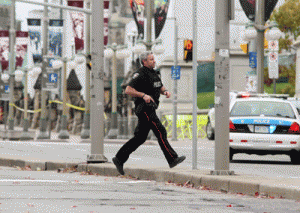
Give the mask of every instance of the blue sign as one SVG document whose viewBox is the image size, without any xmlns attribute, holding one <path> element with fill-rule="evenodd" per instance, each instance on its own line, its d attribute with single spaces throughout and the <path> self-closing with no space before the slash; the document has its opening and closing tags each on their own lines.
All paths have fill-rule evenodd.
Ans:
<svg viewBox="0 0 300 213">
<path fill-rule="evenodd" d="M 180 71 L 181 67 L 180 66 L 176 66 L 176 69 L 173 65 L 171 68 L 171 78 L 175 80 L 179 80 L 180 78 Z"/>
<path fill-rule="evenodd" d="M 258 67 L 257 66 L 257 52 L 249 52 L 249 67 L 254 68 Z"/>
<path fill-rule="evenodd" d="M 50 73 L 49 76 L 49 83 L 57 83 L 58 77 L 57 73 Z"/>
<path fill-rule="evenodd" d="M 5 85 L 5 90 L 4 91 L 5 93 L 9 93 L 10 89 L 9 91 L 9 85 Z"/>
</svg>

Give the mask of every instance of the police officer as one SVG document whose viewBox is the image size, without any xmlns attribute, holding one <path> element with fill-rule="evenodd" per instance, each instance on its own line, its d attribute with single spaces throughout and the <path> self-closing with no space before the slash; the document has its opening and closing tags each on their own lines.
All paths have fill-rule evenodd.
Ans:
<svg viewBox="0 0 300 213">
<path fill-rule="evenodd" d="M 172 147 L 170 145 L 167 139 L 167 133 L 165 128 L 162 124 L 157 115 L 155 110 L 156 110 L 159 104 L 159 98 L 161 93 L 170 99 L 171 93 L 164 87 L 160 78 L 154 69 L 155 65 L 155 61 L 153 53 L 149 51 L 140 54 L 140 59 L 143 65 L 133 76 L 132 79 L 126 88 L 125 93 L 135 98 L 135 113 L 138 118 L 138 124 L 135 130 L 133 138 L 123 145 L 112 160 L 120 174 L 124 175 L 123 165 L 128 159 L 130 154 L 146 141 L 150 128 L 153 131 L 158 140 L 160 146 L 171 169 L 172 168 L 184 161 L 186 157 L 184 156 L 179 157 Z"/>
</svg>

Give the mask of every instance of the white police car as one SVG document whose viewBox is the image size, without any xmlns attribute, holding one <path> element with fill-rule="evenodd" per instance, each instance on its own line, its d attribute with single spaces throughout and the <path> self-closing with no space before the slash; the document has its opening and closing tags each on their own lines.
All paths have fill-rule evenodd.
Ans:
<svg viewBox="0 0 300 213">
<path fill-rule="evenodd" d="M 233 91 L 229 93 L 230 103 L 236 99 L 244 98 L 257 97 L 272 97 L 284 99 L 287 99 L 289 95 L 285 94 L 261 94 L 257 93 L 241 92 Z M 207 138 L 210 140 L 214 140 L 215 136 L 215 108 L 211 108 L 208 113 L 208 121 L 206 127 Z"/>
<path fill-rule="evenodd" d="M 272 154 L 286 154 L 290 156 L 292 163 L 299 164 L 300 162 L 300 116 L 294 104 L 287 100 L 272 98 L 249 98 L 245 99 L 235 99 L 230 105 L 230 117 L 229 126 L 230 132 L 229 136 L 230 156 L 230 160 L 232 160 L 234 154 L 238 153 L 257 154 L 261 155 Z"/>
</svg>

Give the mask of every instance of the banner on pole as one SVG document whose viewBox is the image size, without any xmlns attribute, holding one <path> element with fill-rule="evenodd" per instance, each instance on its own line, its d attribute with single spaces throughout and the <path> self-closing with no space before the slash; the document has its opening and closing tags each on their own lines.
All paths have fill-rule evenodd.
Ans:
<svg viewBox="0 0 300 213">
<path fill-rule="evenodd" d="M 29 40 L 28 36 L 28 32 L 18 31 L 16 33 L 16 63 L 15 67 L 22 67 L 24 59 L 27 53 L 28 46 Z"/>
<path fill-rule="evenodd" d="M 84 24 L 85 14 L 81 12 L 70 12 L 69 11 L 72 22 L 73 33 L 75 41 L 75 51 L 76 53 L 81 50 L 84 50 Z M 70 6 L 82 8 L 84 7 L 84 1 L 82 0 L 68 0 L 68 6 Z"/>
<path fill-rule="evenodd" d="M 144 0 L 130 0 L 130 4 L 132 11 L 133 17 L 137 25 L 138 33 L 138 39 L 142 39 L 143 41 L 144 35 L 144 4 Z"/>
<path fill-rule="evenodd" d="M 1 30 L 0 33 L 0 60 L 2 68 L 2 72 L 7 69 L 8 69 L 9 61 L 9 31 L 7 30 Z"/>
<path fill-rule="evenodd" d="M 108 43 L 109 27 L 108 28 L 109 14 L 109 2 L 111 1 L 104 1 L 104 45 L 105 47 Z"/>
<path fill-rule="evenodd" d="M 49 23 L 49 42 L 48 55 L 53 56 L 62 57 L 62 53 L 63 33 L 63 20 L 57 19 L 51 19 Z M 55 59 L 53 58 L 54 59 L 49 59 L 49 67 L 52 67 L 51 61 Z"/>
<path fill-rule="evenodd" d="M 169 0 L 156 0 L 155 3 L 154 19 L 155 23 L 155 39 L 158 38 L 163 28 L 167 18 L 167 15 L 169 7 Z"/>
<path fill-rule="evenodd" d="M 27 22 L 29 34 L 29 43 L 31 47 L 33 58 L 33 62 L 36 63 L 41 63 L 42 61 L 42 44 L 41 35 L 42 31 L 41 24 L 41 19 L 27 19 Z"/>
</svg>

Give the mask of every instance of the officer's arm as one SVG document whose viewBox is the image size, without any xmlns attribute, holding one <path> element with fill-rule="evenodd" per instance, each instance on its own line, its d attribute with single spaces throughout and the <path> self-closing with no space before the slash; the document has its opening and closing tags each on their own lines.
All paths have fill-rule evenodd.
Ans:
<svg viewBox="0 0 300 213">
<path fill-rule="evenodd" d="M 165 92 L 168 91 L 165 87 L 166 86 L 162 86 L 160 90 L 160 92 L 163 96 Z"/>
<path fill-rule="evenodd" d="M 137 90 L 130 86 L 127 86 L 125 92 L 125 94 L 129 95 L 133 97 L 138 97 L 142 98 L 143 97 L 145 93 L 141 92 L 138 92 Z"/>
<path fill-rule="evenodd" d="M 171 95 L 171 93 L 164 87 L 166 86 L 162 86 L 160 92 L 162 95 L 166 95 L 168 99 Z"/>
</svg>

